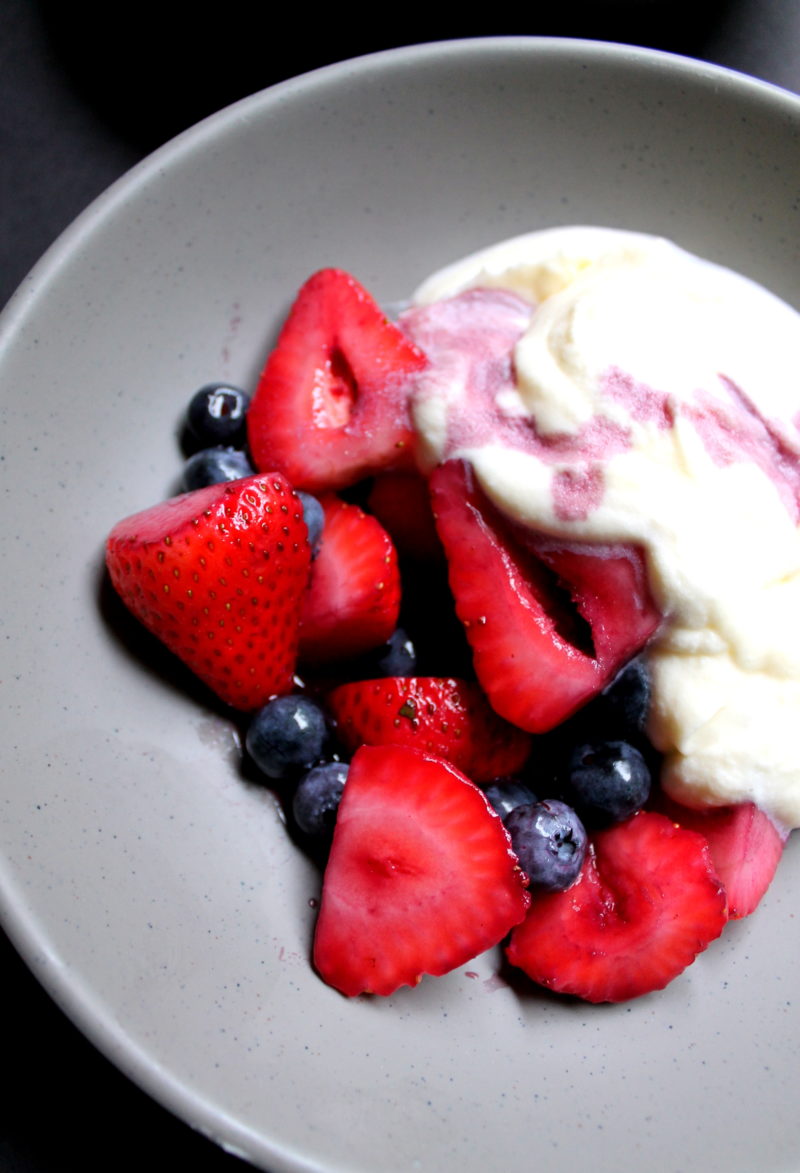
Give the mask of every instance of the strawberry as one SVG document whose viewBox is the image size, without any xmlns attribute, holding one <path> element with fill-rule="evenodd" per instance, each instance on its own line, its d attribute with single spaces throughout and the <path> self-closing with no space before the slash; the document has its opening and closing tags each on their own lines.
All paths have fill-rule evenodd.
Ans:
<svg viewBox="0 0 800 1173">
<path fill-rule="evenodd" d="M 300 607 L 308 578 L 310 551 L 300 501 L 285 479 L 274 472 L 201 489 L 166 501 L 116 524 L 106 543 L 106 562 L 112 583 L 130 611 L 224 701 L 240 710 L 255 710 L 273 696 L 291 690 L 297 650 Z"/>
<path fill-rule="evenodd" d="M 319 552 L 312 563 L 309 588 L 302 605 L 300 632 L 300 658 L 311 665 L 322 664 L 339 658 L 356 656 L 387 641 L 397 625 L 401 595 L 401 586 L 396 551 L 389 536 L 377 520 L 333 494 L 321 497 L 324 520 Z"/>
<path fill-rule="evenodd" d="M 690 809 L 674 801 L 659 789 L 655 793 L 651 805 L 679 825 L 690 828 L 702 834 L 707 841 L 715 869 L 726 889 L 730 919 L 738 919 L 746 916 L 754 911 L 772 881 L 782 854 L 787 835 L 777 827 L 770 817 L 753 803 L 744 803 L 725 807 Z"/>
<path fill-rule="evenodd" d="M 432 513 L 427 481 L 418 474 L 406 472 L 392 472 L 377 476 L 367 498 L 367 507 L 372 514 L 377 517 L 391 535 L 400 555 L 418 561 L 442 561 L 443 553 Z"/>
<path fill-rule="evenodd" d="M 426 364 L 424 356 L 384 314 L 369 294 L 352 276 L 338 269 L 323 269 L 311 277 L 302 287 L 263 370 L 248 415 L 249 446 L 257 468 L 279 468 L 296 487 L 314 493 L 343 487 L 384 468 L 413 467 L 413 433 L 407 408 L 414 375 Z"/>
<path fill-rule="evenodd" d="M 412 749 L 392 746 L 363 747 L 354 755 L 343 792 L 324 881 L 314 944 L 314 963 L 323 980 L 350 997 L 366 992 L 388 996 L 402 985 L 416 985 L 423 974 L 443 975 L 499 942 L 524 916 L 530 900 L 505 828 L 480 791 L 448 762 Z"/>
<path fill-rule="evenodd" d="M 479 490 L 470 465 L 454 459 L 438 467 L 431 476 L 431 493 L 438 531 L 444 545 L 456 609 L 472 648 L 476 674 L 495 711 L 522 728 L 541 734 L 558 725 L 605 686 L 656 630 L 661 618 L 649 595 L 641 551 L 627 546 L 565 545 L 511 525 Z"/>
<path fill-rule="evenodd" d="M 535 981 L 555 991 L 574 995 L 591 1002 L 619 1002 L 663 988 L 721 933 L 727 920 L 725 891 L 714 870 L 706 842 L 699 833 L 679 827 L 660 814 L 642 811 L 612 828 L 596 834 L 578 881 L 565 891 L 540 895 L 534 902 L 525 922 L 513 932 L 507 951 L 510 962 L 524 970 Z"/>
<path fill-rule="evenodd" d="M 506 722 L 491 709 L 477 684 L 459 679 L 428 677 L 391 677 L 339 685 L 328 694 L 326 704 L 337 723 L 338 735 L 350 753 L 362 745 L 405 745 L 446 759 L 477 784 L 519 771 L 528 757 L 531 746 L 531 736 Z"/>
</svg>

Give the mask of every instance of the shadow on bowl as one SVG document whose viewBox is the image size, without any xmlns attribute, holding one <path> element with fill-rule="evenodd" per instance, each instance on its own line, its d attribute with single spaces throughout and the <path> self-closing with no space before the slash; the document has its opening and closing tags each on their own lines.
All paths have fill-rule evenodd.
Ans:
<svg viewBox="0 0 800 1173">
<path fill-rule="evenodd" d="M 122 12 L 89 2 L 65 6 L 57 0 L 38 0 L 53 56 L 79 94 L 105 122 L 143 151 L 150 151 L 196 121 L 253 92 L 323 65 L 379 51 L 418 43 L 501 35 L 573 37 L 627 43 L 702 58 L 706 43 L 736 4 L 736 0 L 708 0 L 702 5 L 679 0 L 575 0 L 560 7 L 557 16 L 520 6 L 504 13 L 503 22 L 461 15 L 448 21 L 428 15 L 414 19 L 408 13 L 382 33 L 372 21 L 343 21 L 339 9 L 320 9 L 314 16 L 314 32 L 299 26 L 293 36 L 276 27 L 272 10 L 257 18 L 251 5 L 226 6 L 224 17 L 181 19 L 162 5 L 139 4 Z"/>
</svg>

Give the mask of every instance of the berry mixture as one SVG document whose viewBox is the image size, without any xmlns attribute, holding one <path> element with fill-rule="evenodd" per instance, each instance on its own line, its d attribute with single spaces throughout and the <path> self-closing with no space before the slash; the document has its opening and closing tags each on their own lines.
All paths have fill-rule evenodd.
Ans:
<svg viewBox="0 0 800 1173">
<path fill-rule="evenodd" d="M 692 810 L 661 792 L 660 758 L 646 736 L 651 697 L 647 650 L 664 622 L 638 545 L 560 540 L 502 512 L 482 491 L 468 459 L 425 460 L 413 422 L 412 403 L 420 375 L 459 358 L 446 338 L 464 339 L 490 370 L 508 362 L 510 340 L 519 336 L 519 305 L 504 292 L 478 291 L 410 337 L 348 273 L 325 268 L 302 287 L 252 396 L 224 384 L 209 384 L 191 397 L 184 422 L 190 450 L 181 495 L 118 523 L 107 538 L 106 559 L 111 581 L 127 607 L 225 703 L 242 726 L 247 757 L 283 801 L 291 834 L 325 869 L 312 960 L 320 977 L 345 995 L 387 995 L 428 975 L 442 975 L 497 945 L 535 984 L 593 1002 L 622 1001 L 663 988 L 722 932 L 728 919 L 753 912 L 778 866 L 785 835 L 754 802 Z"/>
</svg>

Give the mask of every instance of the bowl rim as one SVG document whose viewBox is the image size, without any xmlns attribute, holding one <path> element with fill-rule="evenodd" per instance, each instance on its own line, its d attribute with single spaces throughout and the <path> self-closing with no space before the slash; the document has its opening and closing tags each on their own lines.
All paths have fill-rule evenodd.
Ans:
<svg viewBox="0 0 800 1173">
<path fill-rule="evenodd" d="M 514 53 L 518 55 L 579 56 L 590 62 L 614 63 L 676 72 L 716 92 L 749 92 L 754 100 L 778 107 L 786 117 L 800 119 L 800 95 L 775 84 L 731 68 L 673 52 L 612 41 L 552 36 L 509 35 L 441 40 L 410 45 L 369 53 L 324 65 L 256 91 L 212 113 L 166 141 L 116 178 L 59 234 L 25 276 L 0 313 L 0 355 L 7 339 L 43 287 L 52 279 L 84 237 L 91 235 L 99 222 L 146 185 L 156 180 L 166 161 L 174 163 L 199 148 L 202 142 L 219 134 L 228 123 L 232 123 L 267 103 L 279 104 L 296 94 L 364 73 L 406 68 L 411 64 L 431 62 L 440 57 L 485 58 L 487 53 Z"/>
<path fill-rule="evenodd" d="M 241 119 L 336 82 L 370 76 L 387 69 L 402 70 L 458 58 L 477 62 L 493 55 L 574 59 L 675 74 L 699 88 L 718 93 L 746 94 L 800 125 L 800 97 L 774 84 L 728 68 L 670 52 L 621 43 L 563 37 L 495 36 L 427 42 L 371 53 L 326 65 L 280 82 L 242 98 L 198 122 L 157 148 L 114 181 L 60 234 L 26 276 L 0 315 L 0 371 L 6 349 L 36 314 L 38 301 L 84 243 L 126 202 L 136 198 L 147 185 L 157 184 L 162 171 L 198 151 Z M 0 922 L 30 970 L 65 1014 L 97 1048 L 131 1080 L 179 1118 L 230 1153 L 250 1161 L 270 1163 L 270 1167 L 298 1170 L 309 1167 L 303 1155 L 289 1150 L 254 1131 L 217 1104 L 200 1095 L 195 1088 L 159 1065 L 102 1003 L 97 1002 L 89 983 L 78 980 L 53 952 L 35 920 L 28 917 L 25 900 L 5 860 L 0 857 Z"/>
</svg>

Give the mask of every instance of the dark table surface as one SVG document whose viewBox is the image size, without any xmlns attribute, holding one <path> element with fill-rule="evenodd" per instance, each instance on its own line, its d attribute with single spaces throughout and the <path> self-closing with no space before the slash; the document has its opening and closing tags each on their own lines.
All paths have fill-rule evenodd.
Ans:
<svg viewBox="0 0 800 1173">
<path fill-rule="evenodd" d="M 93 198 L 143 156 L 201 117 L 269 84 L 323 64 L 400 44 L 467 36 L 510 34 L 586 37 L 653 47 L 711 61 L 800 93 L 800 2 L 796 0 L 670 0 L 562 2 L 559 17 L 537 17 L 535 4 L 500 23 L 434 25 L 404 17 L 401 36 L 343 33 L 340 11 L 316 19 L 314 39 L 300 36 L 295 49 L 275 25 L 275 8 L 233 2 L 203 18 L 193 6 L 143 0 L 129 8 L 61 0 L 0 0 L 0 307 L 53 240 Z M 4 1023 L 3 1067 L 9 1083 L 0 1101 L 0 1170 L 20 1173 L 95 1172 L 126 1163 L 192 1169 L 194 1173 L 221 1173 L 244 1167 L 162 1109 L 112 1067 L 59 1012 L 0 933 Z"/>
</svg>

